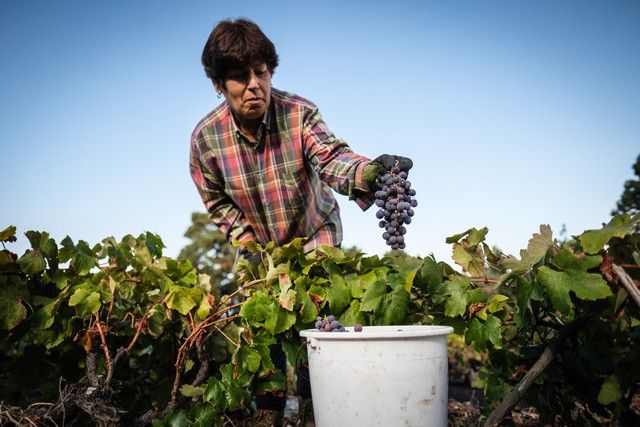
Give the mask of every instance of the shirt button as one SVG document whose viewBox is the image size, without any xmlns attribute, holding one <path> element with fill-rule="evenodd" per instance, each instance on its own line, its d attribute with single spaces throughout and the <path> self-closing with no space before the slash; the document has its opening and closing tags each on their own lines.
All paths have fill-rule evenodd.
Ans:
<svg viewBox="0 0 640 427">
<path fill-rule="evenodd" d="M 270 206 L 270 203 L 268 202 L 265 203 L 266 206 Z"/>
</svg>

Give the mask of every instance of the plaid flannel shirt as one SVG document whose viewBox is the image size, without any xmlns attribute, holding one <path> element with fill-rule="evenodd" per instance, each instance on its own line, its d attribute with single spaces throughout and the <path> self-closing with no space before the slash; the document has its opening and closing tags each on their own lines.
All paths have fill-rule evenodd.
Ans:
<svg viewBox="0 0 640 427">
<path fill-rule="evenodd" d="M 305 249 L 310 250 L 321 244 L 336 246 L 342 242 L 342 231 L 338 205 L 331 190 L 347 196 L 365 210 L 374 202 L 362 177 L 363 168 L 371 160 L 353 152 L 343 140 L 336 138 L 323 121 L 317 107 L 304 98 L 272 88 L 271 101 L 258 132 L 257 142 L 251 142 L 243 136 L 235 122 L 229 104 L 225 101 L 200 121 L 192 134 L 190 164 L 191 175 L 213 223 L 217 225 L 229 241 L 236 239 L 241 242 L 256 241 L 263 245 L 274 240 L 279 246 L 299 237 L 306 238 Z"/>
</svg>

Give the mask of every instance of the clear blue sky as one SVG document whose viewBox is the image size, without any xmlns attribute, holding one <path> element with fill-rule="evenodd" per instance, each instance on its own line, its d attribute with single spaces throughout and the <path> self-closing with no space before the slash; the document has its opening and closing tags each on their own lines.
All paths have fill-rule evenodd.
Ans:
<svg viewBox="0 0 640 427">
<path fill-rule="evenodd" d="M 222 18 L 245 16 L 257 22 L 275 44 L 281 59 L 272 85 L 315 101 L 331 129 L 360 153 L 373 158 L 382 153 L 408 154 L 416 164 L 410 174 L 420 204 L 407 235 L 407 252 L 418 256 L 434 253 L 439 260 L 451 261 L 446 237 L 472 227 L 489 227 L 488 242 L 516 255 L 543 222 L 558 233 L 564 223 L 571 235 L 607 222 L 626 179 L 633 178 L 632 165 L 640 151 L 640 3 L 636 1 L 334 1 L 322 2 L 186 1 L 35 1 L 1 0 L 0 5 L 0 168 L 2 172 L 0 228 L 16 224 L 23 244 L 12 247 L 21 254 L 26 246 L 22 233 L 30 229 L 49 231 L 58 242 L 67 235 L 93 244 L 108 236 L 120 237 L 148 230 L 160 234 L 167 247 L 165 254 L 175 257 L 184 243 L 191 212 L 204 210 L 188 172 L 189 136 L 197 121 L 219 103 L 200 65 L 200 53 L 211 28 Z M 386 250 L 373 208 L 364 213 L 345 197 L 339 196 L 345 232 L 344 243 L 380 255 Z"/>
</svg>

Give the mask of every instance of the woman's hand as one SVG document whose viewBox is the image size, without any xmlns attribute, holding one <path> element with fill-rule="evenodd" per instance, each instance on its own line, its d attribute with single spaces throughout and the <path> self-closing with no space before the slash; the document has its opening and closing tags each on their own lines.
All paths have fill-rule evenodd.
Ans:
<svg viewBox="0 0 640 427">
<path fill-rule="evenodd" d="M 373 161 L 383 166 L 386 170 L 390 170 L 394 166 L 396 165 L 401 169 L 399 170 L 408 171 L 412 168 L 413 164 L 412 160 L 406 157 L 398 156 L 396 155 L 382 154 Z"/>
</svg>

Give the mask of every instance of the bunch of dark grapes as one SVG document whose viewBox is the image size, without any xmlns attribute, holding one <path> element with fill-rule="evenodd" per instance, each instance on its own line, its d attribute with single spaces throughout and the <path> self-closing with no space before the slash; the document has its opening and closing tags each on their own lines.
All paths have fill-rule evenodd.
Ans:
<svg viewBox="0 0 640 427">
<path fill-rule="evenodd" d="M 376 217 L 381 220 L 378 225 L 385 230 L 382 236 L 386 243 L 393 249 L 405 249 L 405 244 L 404 237 L 406 233 L 405 225 L 409 225 L 414 214 L 413 208 L 417 206 L 417 200 L 412 197 L 416 195 L 416 190 L 411 188 L 411 183 L 407 179 L 408 175 L 406 171 L 401 170 L 396 163 L 390 170 L 381 167 L 379 172 L 378 189 L 375 193 L 375 203 L 380 209 L 376 212 Z"/>
<path fill-rule="evenodd" d="M 329 315 L 325 317 L 318 316 L 316 321 L 315 326 L 318 330 L 326 332 L 345 332 L 346 330 L 340 322 L 336 320 L 334 315 Z"/>
</svg>

